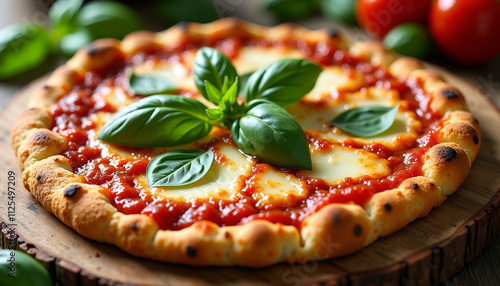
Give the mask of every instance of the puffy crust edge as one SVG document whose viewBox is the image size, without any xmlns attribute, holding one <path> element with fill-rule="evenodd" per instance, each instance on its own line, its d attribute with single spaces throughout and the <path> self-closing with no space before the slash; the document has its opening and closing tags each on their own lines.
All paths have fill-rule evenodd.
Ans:
<svg viewBox="0 0 500 286">
<path fill-rule="evenodd" d="M 44 207 L 82 235 L 97 240 L 114 244 L 132 254 L 164 261 L 196 265 L 239 265 L 251 267 L 262 267 L 280 262 L 303 262 L 309 259 L 321 260 L 346 255 L 359 250 L 377 238 L 396 231 L 418 217 L 425 216 L 431 208 L 438 205 L 463 182 L 468 171 L 463 162 L 473 160 L 478 148 L 466 142 L 472 133 L 480 137 L 480 130 L 466 113 L 449 113 L 438 138 L 443 142 L 428 151 L 424 168 L 425 177 L 412 178 L 405 181 L 396 189 L 376 194 L 368 201 L 364 207 L 352 204 L 331 204 L 305 219 L 300 233 L 295 227 L 272 223 L 262 220 L 254 220 L 240 226 L 220 227 L 210 222 L 200 221 L 185 229 L 178 231 L 160 230 L 152 218 L 144 215 L 126 215 L 117 211 L 110 203 L 108 190 L 102 187 L 85 184 L 80 176 L 73 173 L 67 159 L 59 154 L 67 143 L 63 137 L 49 130 L 53 120 L 48 111 L 51 104 L 83 78 L 86 71 L 105 67 L 115 61 L 139 51 L 168 46 L 172 42 L 181 41 L 186 37 L 198 37 L 228 33 L 247 33 L 255 37 L 284 38 L 294 37 L 300 39 L 306 33 L 311 40 L 328 40 L 339 35 L 332 35 L 331 31 L 311 31 L 297 26 L 286 24 L 271 28 L 262 27 L 234 19 L 224 19 L 207 25 L 192 24 L 179 25 L 160 33 L 138 32 L 130 34 L 121 42 L 109 39 L 97 41 L 80 51 L 70 60 L 51 75 L 45 86 L 35 94 L 30 102 L 31 107 L 19 115 L 14 124 L 11 138 L 23 172 L 23 183 Z M 376 65 L 387 65 L 395 75 L 424 79 L 426 91 L 438 93 L 450 88 L 439 75 L 427 72 L 419 62 L 411 59 L 397 59 L 378 44 L 373 43 L 355 43 L 350 49 L 350 53 L 363 57 Z M 432 107 L 437 110 L 446 112 L 451 110 L 437 99 Z M 457 104 L 451 105 L 453 110 L 464 108 L 463 97 L 458 96 Z M 451 147 L 457 155 L 450 161 L 445 158 Z M 453 129 L 465 130 L 462 135 L 454 135 Z M 456 141 L 463 145 L 467 152 L 458 145 L 447 141 Z M 473 131 L 468 127 L 458 127 L 464 124 L 472 127 Z"/>
</svg>

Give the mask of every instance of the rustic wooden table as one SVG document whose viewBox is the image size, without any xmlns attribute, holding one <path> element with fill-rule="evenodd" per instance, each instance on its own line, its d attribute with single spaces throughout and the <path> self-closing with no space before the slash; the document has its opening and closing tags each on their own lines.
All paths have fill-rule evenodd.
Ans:
<svg viewBox="0 0 500 286">
<path fill-rule="evenodd" d="M 443 283 L 443 285 L 500 285 L 500 237 L 497 237 L 493 243 L 480 255 L 458 273 Z M 434 58 L 429 61 L 442 66 L 466 79 L 483 91 L 497 107 L 500 106 L 500 56 L 497 59 L 484 66 L 477 68 L 468 68 L 455 65 L 440 58 Z M 33 21 L 47 23 L 47 1 L 37 0 L 0 0 L 0 29 L 12 23 L 27 21 Z M 260 10 L 259 1 L 227 0 L 213 1 L 218 7 L 221 16 L 237 16 L 254 22 L 258 24 L 272 24 L 276 23 L 274 19 Z M 14 95 L 31 81 L 44 74 L 51 71 L 62 60 L 52 56 L 44 66 L 22 76 L 6 81 L 0 81 L 0 110 L 4 109 Z M 319 17 L 315 17 L 298 22 L 298 23 L 312 29 L 324 27 L 330 27 L 339 29 L 355 39 L 364 39 L 368 37 L 359 29 L 341 26 L 324 20 Z M 148 23 L 148 27 L 154 30 L 158 30 L 164 28 L 155 23 Z M 147 5 L 138 9 L 147 13 Z M 7 174 L 0 165 L 2 176 Z M 497 166 L 499 176 L 500 174 L 500 166 Z M 2 150 L 2 152 L 12 152 L 9 150 Z"/>
</svg>

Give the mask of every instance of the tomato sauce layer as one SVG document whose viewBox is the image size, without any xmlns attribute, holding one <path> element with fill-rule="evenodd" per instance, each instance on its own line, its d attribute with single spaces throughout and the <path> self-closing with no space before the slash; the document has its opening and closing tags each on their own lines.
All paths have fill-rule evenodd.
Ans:
<svg viewBox="0 0 500 286">
<path fill-rule="evenodd" d="M 178 230 L 189 226 L 197 221 L 206 220 L 211 221 L 221 226 L 238 225 L 251 220 L 262 219 L 287 225 L 293 225 L 300 229 L 303 219 L 330 203 L 352 203 L 363 205 L 373 194 L 398 187 L 405 179 L 422 175 L 423 157 L 428 148 L 435 144 L 434 134 L 439 126 L 430 124 L 440 117 L 428 109 L 429 96 L 423 92 L 419 81 L 403 82 L 394 78 L 384 67 L 376 67 L 361 59 L 352 57 L 346 52 L 338 48 L 334 40 L 327 43 L 310 43 L 306 41 L 288 41 L 270 42 L 262 39 L 238 38 L 219 39 L 215 38 L 197 42 L 186 41 L 173 48 L 136 54 L 107 70 L 88 72 L 73 88 L 51 107 L 50 111 L 54 119 L 53 131 L 62 134 L 67 140 L 67 148 L 61 153 L 68 158 L 75 173 L 82 175 L 86 183 L 103 186 L 107 189 L 110 202 L 121 212 L 128 214 L 144 214 L 153 218 L 161 229 Z M 105 88 L 121 89 L 127 96 L 137 100 L 141 97 L 129 93 L 127 84 L 126 67 L 149 61 L 158 62 L 177 55 L 188 49 L 196 49 L 202 46 L 210 46 L 218 48 L 231 58 L 237 57 L 239 49 L 243 46 L 285 46 L 298 49 L 303 53 L 305 58 L 326 65 L 338 65 L 348 74 L 356 72 L 363 76 L 363 87 L 377 86 L 398 91 L 402 100 L 408 102 L 408 108 L 418 115 L 426 130 L 414 143 L 413 148 L 405 151 L 396 151 L 379 144 L 362 145 L 353 141 L 330 142 L 307 133 L 309 142 L 318 148 L 328 148 L 334 145 L 365 149 L 388 161 L 392 173 L 382 178 L 374 179 L 368 176 L 357 178 L 346 178 L 335 184 L 329 184 L 322 179 L 307 177 L 298 170 L 271 167 L 280 172 L 290 174 L 307 183 L 308 196 L 304 198 L 289 196 L 285 205 L 275 204 L 258 207 L 252 197 L 254 185 L 248 179 L 241 191 L 234 195 L 232 200 L 227 200 L 212 198 L 202 198 L 178 200 L 155 195 L 137 181 L 137 176 L 145 174 L 147 165 L 153 156 L 150 149 L 128 148 L 137 156 L 124 156 L 106 153 L 96 138 L 96 124 L 94 115 L 101 112 L 112 113 L 116 112 L 115 108 L 95 94 Z M 252 169 L 252 176 L 264 169 L 258 166 L 268 165 L 259 161 Z M 231 141 L 229 136 L 220 140 Z"/>
</svg>

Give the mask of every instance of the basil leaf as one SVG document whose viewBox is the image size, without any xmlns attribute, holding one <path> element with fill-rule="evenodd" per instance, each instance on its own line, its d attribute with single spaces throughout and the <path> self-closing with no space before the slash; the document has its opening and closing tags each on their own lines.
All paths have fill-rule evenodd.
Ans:
<svg viewBox="0 0 500 286">
<path fill-rule="evenodd" d="M 209 100 L 205 86 L 205 81 L 209 81 L 213 85 L 219 90 L 222 91 L 224 86 L 224 82 L 226 77 L 228 78 L 228 84 L 232 84 L 238 76 L 234 67 L 226 56 L 217 50 L 206 47 L 199 49 L 195 57 L 195 61 L 193 67 L 193 77 L 198 90 L 203 96 Z M 211 101 L 215 104 L 220 103 L 218 102 Z"/>
<path fill-rule="evenodd" d="M 247 107 L 247 111 L 245 115 L 232 123 L 231 132 L 234 141 L 239 148 L 245 153 L 249 155 L 254 156 L 265 162 L 281 167 L 286 167 L 312 170 L 312 165 L 309 146 L 307 138 L 304 132 L 297 121 L 283 108 L 268 100 L 253 100 Z"/>
<path fill-rule="evenodd" d="M 58 0 L 50 7 L 48 15 L 50 21 L 52 25 L 55 29 L 56 36 L 58 39 L 63 36 L 67 34 L 72 33 L 76 28 L 76 17 L 80 8 L 83 4 L 83 0 Z"/>
<path fill-rule="evenodd" d="M 0 79 L 6 79 L 20 74 L 36 67 L 43 63 L 49 55 L 51 48 L 51 43 L 48 35 L 46 31 L 43 27 L 37 25 L 26 23 L 21 24 L 15 24 L 7 27 L 0 30 Z"/>
<path fill-rule="evenodd" d="M 99 140 L 122 145 L 136 147 L 159 147 L 180 145 L 192 142 L 205 136 L 211 131 L 212 127 L 210 120 L 205 112 L 206 106 L 194 99 L 176 95 L 153 95 L 142 99 L 124 108 L 118 112 L 105 124 L 98 137 Z"/>
<path fill-rule="evenodd" d="M 138 14 L 132 9 L 126 5 L 115 1 L 92 1 L 83 6 L 77 16 L 77 24 L 80 28 L 84 28 L 88 30 L 97 38 L 106 38 L 111 37 L 121 39 L 127 34 L 133 31 L 139 30 L 144 27 L 143 23 Z"/>
<path fill-rule="evenodd" d="M 217 2 L 202 0 L 169 0 L 167 1 L 154 1 L 153 12 L 157 13 L 158 19 L 169 25 L 172 25 L 182 21 L 189 22 L 207 23 L 219 19 L 220 17 L 227 8 L 228 2 L 215 1 Z M 234 5 L 229 8 L 232 9 Z"/>
<path fill-rule="evenodd" d="M 224 94 L 219 103 L 220 108 L 229 116 L 232 117 L 230 116 L 236 115 L 235 112 L 239 106 L 237 103 L 238 89 L 237 91 L 238 85 L 238 79 L 236 78 L 235 82 L 230 86 Z"/>
<path fill-rule="evenodd" d="M 393 107 L 375 106 L 366 106 L 350 109 L 342 113 L 332 120 L 331 124 L 345 131 L 360 137 L 371 137 L 382 133 L 387 130 L 393 125 L 399 106 L 397 105 Z"/>
<path fill-rule="evenodd" d="M 74 55 L 79 49 L 95 40 L 93 35 L 88 31 L 84 29 L 79 29 L 74 32 L 66 35 L 61 38 L 59 44 L 59 48 L 66 56 L 70 57 Z"/>
<path fill-rule="evenodd" d="M 216 88 L 213 84 L 206 80 L 205 81 L 205 85 L 207 97 L 209 100 L 210 101 L 218 105 L 223 95 L 222 94 L 220 90 Z"/>
<path fill-rule="evenodd" d="M 273 63 L 268 66 L 254 72 L 249 78 L 243 90 L 243 95 L 248 103 L 252 99 L 260 98 L 266 99 L 284 107 L 300 100 L 305 95 L 312 90 L 322 69 L 319 65 L 306 60 L 298 59 L 284 59 Z"/>
<path fill-rule="evenodd" d="M 209 116 L 211 120 L 213 120 L 217 122 L 222 122 L 222 121 L 224 118 L 224 112 L 219 108 L 213 108 L 211 109 L 207 109 L 206 112 L 208 116 Z"/>
<path fill-rule="evenodd" d="M 132 90 L 137 94 L 144 95 L 158 94 L 177 89 L 174 83 L 164 78 L 160 77 L 145 75 L 142 76 L 132 73 L 129 79 L 129 85 Z"/>
<path fill-rule="evenodd" d="M 254 71 L 250 72 L 249 72 L 240 76 L 239 75 L 240 84 L 242 87 L 246 86 L 246 83 L 250 77 L 254 72 Z"/>
<path fill-rule="evenodd" d="M 214 158 L 214 154 L 211 150 L 205 151 L 198 149 L 192 150 L 181 150 L 168 152 L 160 155 L 152 159 L 147 166 L 147 177 L 148 187 L 164 187 L 171 186 L 171 187 L 188 185 L 201 179 L 209 170 Z"/>
</svg>

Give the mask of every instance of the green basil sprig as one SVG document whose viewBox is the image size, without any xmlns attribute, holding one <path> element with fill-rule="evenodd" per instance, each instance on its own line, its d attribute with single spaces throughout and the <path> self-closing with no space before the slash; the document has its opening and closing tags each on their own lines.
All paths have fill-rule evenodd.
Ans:
<svg viewBox="0 0 500 286">
<path fill-rule="evenodd" d="M 0 79 L 6 79 L 20 74 L 38 66 L 44 62 L 50 53 L 51 45 L 49 35 L 43 27 L 33 24 L 25 23 L 12 25 L 0 30 Z"/>
<path fill-rule="evenodd" d="M 151 160 L 147 167 L 147 177 L 148 187 L 173 186 L 171 187 L 187 185 L 197 181 L 205 175 L 209 170 L 213 160 L 214 154 L 211 150 L 205 151 L 198 149 L 193 149 L 191 150 L 181 150 L 168 152 L 160 155 Z"/>
<path fill-rule="evenodd" d="M 220 98 L 211 97 L 209 98 L 206 90 L 205 83 L 207 81 L 209 82 L 224 94 L 227 90 L 235 81 L 238 76 L 234 67 L 226 56 L 217 50 L 205 47 L 199 50 L 196 54 L 192 72 L 195 84 L 200 93 L 214 104 L 219 104 Z"/>
<path fill-rule="evenodd" d="M 247 81 L 243 90 L 243 94 L 247 102 L 253 99 L 260 98 L 269 100 L 283 107 L 297 102 L 314 87 L 317 79 L 322 70 L 320 66 L 307 60 L 297 59 L 284 59 L 273 63 L 268 66 L 258 70 L 251 74 Z"/>
<path fill-rule="evenodd" d="M 239 148 L 248 155 L 255 156 L 261 160 L 278 166 L 311 170 L 312 166 L 309 146 L 306 135 L 298 123 L 286 110 L 274 103 L 267 100 L 259 99 L 250 102 L 247 107 L 245 115 L 233 122 L 231 129 L 231 133 L 234 141 Z"/>
<path fill-rule="evenodd" d="M 393 125 L 399 105 L 393 107 L 375 106 L 366 106 L 350 109 L 345 111 L 332 120 L 331 124 L 345 131 L 360 137 L 372 137 L 380 134 L 389 129 Z"/>
<path fill-rule="evenodd" d="M 154 95 L 143 99 L 126 107 L 118 112 L 105 124 L 98 137 L 99 140 L 126 146 L 139 147 L 159 147 L 180 145 L 192 142 L 202 138 L 208 134 L 212 128 L 210 121 L 205 111 L 207 106 L 194 99 L 177 95 Z"/>
<path fill-rule="evenodd" d="M 172 91 L 177 89 L 174 83 L 164 78 L 156 76 L 145 75 L 141 76 L 132 73 L 129 78 L 129 86 L 136 94 L 145 95 L 160 94 L 168 91 Z"/>
<path fill-rule="evenodd" d="M 298 101 L 312 89 L 321 71 L 321 67 L 305 60 L 287 59 L 279 61 L 255 72 L 249 77 L 244 86 L 245 103 L 238 102 L 239 77 L 230 60 L 220 52 L 211 48 L 201 48 L 196 55 L 193 70 L 193 78 L 200 93 L 217 107 L 210 109 L 194 99 L 173 95 L 151 95 L 121 110 L 105 125 L 98 138 L 104 141 L 128 146 L 143 147 L 157 147 L 179 145 L 192 142 L 206 136 L 212 128 L 213 123 L 230 129 L 234 142 L 244 153 L 276 166 L 312 170 L 311 157 L 307 137 L 297 121 L 282 107 Z M 158 156 L 149 163 L 147 170 L 148 185 L 156 187 L 167 186 L 180 186 L 192 183 L 201 178 L 208 170 L 213 160 L 212 151 L 193 150 L 172 151 Z M 161 79 L 152 77 L 142 78 L 132 75 L 129 85 L 138 93 L 160 92 L 162 84 L 167 85 Z"/>
</svg>

